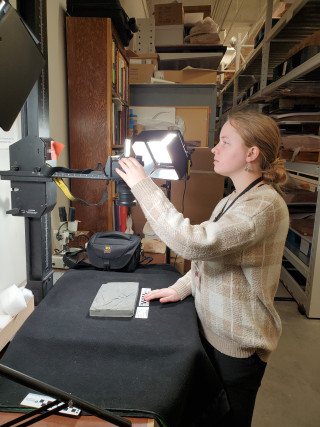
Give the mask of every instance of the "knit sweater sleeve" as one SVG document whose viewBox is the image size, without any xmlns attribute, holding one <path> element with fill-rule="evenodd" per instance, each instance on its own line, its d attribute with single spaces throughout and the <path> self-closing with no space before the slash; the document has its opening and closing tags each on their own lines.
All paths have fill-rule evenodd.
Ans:
<svg viewBox="0 0 320 427">
<path fill-rule="evenodd" d="M 188 296 L 192 294 L 192 287 L 191 274 L 191 270 L 189 270 L 186 274 L 179 279 L 177 281 L 174 285 L 170 286 L 172 288 L 177 292 L 181 300 L 185 299 Z"/>
<path fill-rule="evenodd" d="M 231 254 L 239 251 L 263 238 L 268 232 L 267 223 L 270 228 L 270 221 L 265 221 L 266 211 L 265 206 L 257 206 L 257 201 L 254 200 L 246 204 L 246 206 L 234 207 L 232 211 L 232 215 L 224 215 L 218 222 L 206 221 L 199 225 L 191 225 L 189 218 L 184 218 L 182 214 L 178 212 L 159 187 L 149 178 L 145 178 L 134 186 L 133 185 L 132 191 L 139 203 L 148 221 L 155 232 L 166 244 L 179 255 L 186 259 L 197 260 L 208 260 L 223 255 Z M 257 228 L 257 223 L 252 212 L 257 212 L 260 217 L 260 221 Z"/>
</svg>

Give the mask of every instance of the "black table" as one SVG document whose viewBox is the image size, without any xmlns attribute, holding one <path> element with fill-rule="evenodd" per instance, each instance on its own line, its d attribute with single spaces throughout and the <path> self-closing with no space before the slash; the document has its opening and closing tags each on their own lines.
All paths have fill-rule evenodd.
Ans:
<svg viewBox="0 0 320 427">
<path fill-rule="evenodd" d="M 164 423 L 168 426 L 212 426 L 224 409 L 225 396 L 215 372 L 202 347 L 198 331 L 197 317 L 192 296 L 179 303 L 161 304 L 157 301 L 150 303 L 148 319 L 126 318 L 98 318 L 89 316 L 89 308 L 101 285 L 113 281 L 137 281 L 141 287 L 155 288 L 170 286 L 182 275 L 169 265 L 140 266 L 134 273 L 105 272 L 93 269 L 83 270 L 69 270 L 59 279 L 53 288 L 30 316 L 14 338 L 1 360 L 2 364 L 70 393 L 101 408 L 110 410 L 120 415 L 155 418 L 159 424 Z M 0 377 L 0 411 L 14 411 L 26 395 L 34 391 Z"/>
</svg>

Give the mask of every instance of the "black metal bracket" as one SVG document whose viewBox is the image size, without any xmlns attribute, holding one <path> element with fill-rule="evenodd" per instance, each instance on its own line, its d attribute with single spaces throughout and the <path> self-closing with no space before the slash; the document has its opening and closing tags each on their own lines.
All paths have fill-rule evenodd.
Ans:
<svg viewBox="0 0 320 427">
<path fill-rule="evenodd" d="M 90 414 L 112 423 L 117 426 L 122 427 L 130 426 L 132 425 L 131 421 L 116 415 L 106 410 L 100 408 L 73 395 L 41 381 L 1 364 L 0 365 L 0 375 L 19 384 L 30 388 L 41 393 L 49 395 L 57 400 L 47 405 L 6 424 L 2 425 L 2 427 L 16 424 L 18 420 L 22 421 L 40 413 L 41 415 L 21 425 L 30 425 L 59 411 L 70 405 L 75 406 L 80 409 L 85 411 Z M 62 402 L 64 404 L 48 411 L 48 406 L 51 407 Z M 41 414 L 44 410 L 46 413 Z"/>
<path fill-rule="evenodd" d="M 161 187 L 165 188 L 166 192 L 166 195 L 169 201 L 171 201 L 171 181 L 167 180 L 166 179 L 166 183 L 161 185 Z M 167 245 L 166 250 L 166 264 L 170 265 L 170 249 Z"/>
<path fill-rule="evenodd" d="M 40 408 L 36 409 L 13 420 L 1 425 L 1 427 L 10 427 L 15 425 L 19 425 L 19 427 L 23 426 L 27 426 L 31 425 L 52 415 L 55 414 L 69 406 L 72 405 L 72 401 L 68 402 L 69 403 L 64 403 L 59 400 L 55 400 L 45 405 Z M 56 405 L 59 405 L 55 408 L 51 408 Z"/>
</svg>

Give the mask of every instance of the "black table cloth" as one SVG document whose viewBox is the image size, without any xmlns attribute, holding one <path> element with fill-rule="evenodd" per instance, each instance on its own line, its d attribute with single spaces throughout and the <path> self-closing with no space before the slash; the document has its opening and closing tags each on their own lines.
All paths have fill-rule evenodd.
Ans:
<svg viewBox="0 0 320 427">
<path fill-rule="evenodd" d="M 41 302 L 16 335 L 1 360 L 2 364 L 70 393 L 101 408 L 110 410 L 120 415 L 153 417 L 161 424 L 169 426 L 213 426 L 225 407 L 225 396 L 216 374 L 201 345 L 193 299 L 189 297 L 178 303 L 162 304 L 157 301 L 150 302 L 148 319 L 126 318 L 98 318 L 89 316 L 89 308 L 101 285 L 108 282 L 138 281 L 141 287 L 155 289 L 172 285 L 181 275 L 170 265 L 150 265 L 140 267 L 133 273 L 106 272 L 93 269 L 83 270 L 69 270 L 59 279 L 53 288 Z M 26 395 L 32 390 L 0 377 L 0 411 L 14 411 Z"/>
</svg>

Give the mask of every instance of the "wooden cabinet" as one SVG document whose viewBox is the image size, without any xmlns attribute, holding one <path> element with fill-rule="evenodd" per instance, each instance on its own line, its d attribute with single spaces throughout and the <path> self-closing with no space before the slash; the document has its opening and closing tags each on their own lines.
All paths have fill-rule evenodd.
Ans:
<svg viewBox="0 0 320 427">
<path fill-rule="evenodd" d="M 125 52 L 109 18 L 92 18 L 66 17 L 68 91 L 69 131 L 69 143 L 70 169 L 95 169 L 100 162 L 104 167 L 108 158 L 112 153 L 112 149 L 121 147 L 126 134 L 128 111 L 128 64 L 126 59 Z M 112 186 L 110 182 L 107 201 L 101 206 L 87 207 L 75 202 L 77 220 L 81 220 L 81 228 L 93 232 L 109 230 L 113 229 L 113 203 Z M 82 179 L 73 179 L 70 184 L 72 193 L 76 196 L 90 204 L 99 202 L 106 187 L 106 181 L 102 181 Z"/>
</svg>

